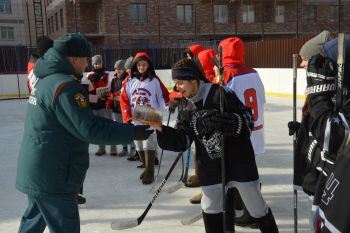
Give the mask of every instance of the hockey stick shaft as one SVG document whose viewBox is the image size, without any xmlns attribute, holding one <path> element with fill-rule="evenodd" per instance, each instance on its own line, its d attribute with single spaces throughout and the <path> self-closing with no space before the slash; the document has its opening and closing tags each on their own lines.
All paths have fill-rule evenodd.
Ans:
<svg viewBox="0 0 350 233">
<path fill-rule="evenodd" d="M 224 137 L 225 136 L 221 135 L 220 138 L 222 150 L 221 153 L 221 169 L 222 189 L 222 197 L 223 217 L 223 223 L 222 221 L 224 232 L 226 232 L 226 181 L 225 160 L 225 152 L 224 147 L 225 149 Z M 222 47 L 220 46 L 218 47 L 219 65 L 219 74 L 220 90 L 219 88 L 220 94 L 220 112 L 223 113 L 224 111 L 224 98 L 223 81 L 223 77 L 222 56 Z"/>
<path fill-rule="evenodd" d="M 344 69 L 344 56 L 345 54 L 344 49 L 344 45 L 345 37 L 344 33 L 339 33 L 338 36 L 338 51 L 337 64 L 338 68 L 337 73 L 337 78 L 336 82 L 337 84 L 336 101 L 335 112 L 338 113 L 342 106 L 343 98 L 343 89 Z"/>
<path fill-rule="evenodd" d="M 150 190 L 150 192 L 153 191 L 153 190 L 157 183 L 161 167 L 162 160 L 164 151 L 164 150 L 163 148 L 161 151 L 160 161 L 159 159 L 159 164 L 157 172 L 156 179 L 154 183 L 154 184 Z M 169 111 L 168 119 L 167 120 L 167 125 L 165 126 L 169 126 L 169 124 L 171 116 L 171 111 Z"/>
<path fill-rule="evenodd" d="M 187 182 L 188 173 L 189 167 L 191 156 L 191 147 L 189 147 L 187 151 L 187 155 L 186 168 L 184 176 L 181 180 L 170 186 L 166 189 L 166 192 L 169 194 L 173 193 L 184 187 L 186 182 Z"/>
<path fill-rule="evenodd" d="M 187 150 L 187 158 L 185 172 L 184 178 L 182 180 L 184 183 L 187 182 L 189 168 L 191 156 L 191 145 Z"/>
<path fill-rule="evenodd" d="M 157 198 L 159 194 L 164 186 L 175 167 L 177 163 L 182 156 L 183 152 L 180 152 L 171 166 L 165 177 L 156 191 L 151 201 L 148 205 L 144 212 L 135 220 L 130 221 L 126 222 L 112 222 L 111 224 L 111 228 L 114 230 L 120 230 L 132 228 L 137 226 L 141 224 L 149 211 L 151 208 L 154 202 Z"/>
<path fill-rule="evenodd" d="M 297 108 L 296 110 L 297 105 L 296 101 L 297 89 L 297 68 L 298 54 L 293 54 L 293 120 L 294 124 L 296 124 L 297 118 Z M 293 206 L 294 216 L 294 233 L 298 233 L 298 210 L 297 206 L 298 202 L 298 194 L 296 189 L 294 187 L 293 192 L 293 200 L 294 208 Z M 294 132 L 293 139 L 293 164 L 295 164 L 296 150 L 297 136 L 297 132 Z"/>
</svg>

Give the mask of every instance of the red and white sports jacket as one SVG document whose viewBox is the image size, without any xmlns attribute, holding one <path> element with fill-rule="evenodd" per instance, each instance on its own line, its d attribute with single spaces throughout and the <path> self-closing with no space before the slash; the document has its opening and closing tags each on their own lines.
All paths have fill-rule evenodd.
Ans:
<svg viewBox="0 0 350 233">
<path fill-rule="evenodd" d="M 151 107 L 156 109 L 163 110 L 167 110 L 167 103 L 169 100 L 169 93 L 157 76 L 152 79 L 147 78 L 142 81 L 134 77 L 129 77 L 123 81 L 123 86 L 121 91 L 120 102 L 123 119 L 124 123 L 132 122 L 132 113 L 134 108 L 137 104 Z"/>
</svg>

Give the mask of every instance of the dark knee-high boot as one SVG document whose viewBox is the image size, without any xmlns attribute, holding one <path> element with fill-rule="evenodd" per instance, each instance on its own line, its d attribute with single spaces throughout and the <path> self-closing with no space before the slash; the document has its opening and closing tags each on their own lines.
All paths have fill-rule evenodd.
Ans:
<svg viewBox="0 0 350 233">
<path fill-rule="evenodd" d="M 203 213 L 203 219 L 205 227 L 205 232 L 208 233 L 223 233 L 223 215 L 222 213 L 214 214 Z"/>
<path fill-rule="evenodd" d="M 155 156 L 155 151 L 152 151 L 148 150 L 150 151 L 145 151 L 145 168 L 144 175 L 142 179 L 142 183 L 145 184 L 149 184 L 153 183 L 154 179 L 154 174 Z"/>
<path fill-rule="evenodd" d="M 271 210 L 269 207 L 269 211 L 268 214 L 261 218 L 258 218 L 257 220 L 258 226 L 261 232 L 264 233 L 277 233 L 279 232 L 273 215 Z"/>
</svg>

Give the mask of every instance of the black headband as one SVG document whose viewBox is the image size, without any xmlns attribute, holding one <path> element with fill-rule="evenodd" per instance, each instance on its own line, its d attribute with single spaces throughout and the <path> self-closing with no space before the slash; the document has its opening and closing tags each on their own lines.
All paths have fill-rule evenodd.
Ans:
<svg viewBox="0 0 350 233">
<path fill-rule="evenodd" d="M 174 68 L 176 69 L 172 69 L 172 79 L 175 80 L 191 80 L 198 79 L 198 77 L 196 77 L 194 70 L 191 68 Z"/>
</svg>

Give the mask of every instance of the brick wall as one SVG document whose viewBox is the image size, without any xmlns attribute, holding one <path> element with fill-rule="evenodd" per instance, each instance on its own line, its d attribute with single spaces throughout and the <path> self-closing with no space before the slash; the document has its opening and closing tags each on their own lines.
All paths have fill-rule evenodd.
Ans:
<svg viewBox="0 0 350 233">
<path fill-rule="evenodd" d="M 84 3 L 76 0 L 76 18 L 79 31 L 86 34 L 93 43 L 127 47 L 142 43 L 150 45 L 158 44 L 159 40 L 164 44 L 186 41 L 222 39 L 226 37 L 237 35 L 247 40 L 260 39 L 264 32 L 264 38 L 285 35 L 295 35 L 298 29 L 299 34 L 312 35 L 324 30 L 329 30 L 335 33 L 338 29 L 338 21 L 333 19 L 330 14 L 330 6 L 337 3 L 317 3 L 310 1 L 306 2 L 299 0 L 299 11 L 297 20 L 296 0 L 262 0 L 237 1 L 230 3 L 226 0 L 213 0 L 213 5 L 228 5 L 228 23 L 213 23 L 212 0 L 182 0 L 160 1 L 158 15 L 158 0 L 97 0 L 93 3 Z M 74 7 L 72 3 L 64 3 L 64 15 L 65 27 L 50 34 L 54 38 L 64 33 L 75 31 L 75 24 Z M 129 7 L 129 3 L 147 3 L 147 23 L 139 25 L 132 24 Z M 177 4 L 192 4 L 192 23 L 184 24 L 177 22 L 176 13 Z M 343 21 L 340 28 L 346 32 L 350 31 L 350 2 L 343 0 Z M 243 7 L 247 4 L 253 5 L 255 10 L 254 23 L 243 23 Z M 306 22 L 304 13 L 305 7 L 314 5 L 317 9 L 315 24 Z M 275 5 L 285 5 L 285 23 L 275 23 Z"/>
</svg>

